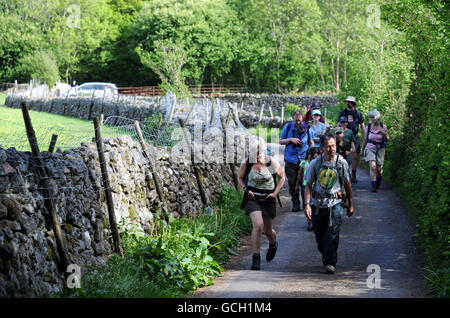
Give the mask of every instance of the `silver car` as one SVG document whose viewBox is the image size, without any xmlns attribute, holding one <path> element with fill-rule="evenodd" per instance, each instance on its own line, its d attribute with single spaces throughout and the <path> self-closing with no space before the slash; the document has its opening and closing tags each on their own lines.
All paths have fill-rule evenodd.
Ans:
<svg viewBox="0 0 450 318">
<path fill-rule="evenodd" d="M 118 94 L 118 89 L 116 85 L 112 83 L 98 82 L 87 82 L 89 83 L 84 83 L 77 87 L 73 87 L 62 95 L 67 97 L 67 93 L 69 97 L 73 96 L 90 97 L 117 96 Z"/>
</svg>

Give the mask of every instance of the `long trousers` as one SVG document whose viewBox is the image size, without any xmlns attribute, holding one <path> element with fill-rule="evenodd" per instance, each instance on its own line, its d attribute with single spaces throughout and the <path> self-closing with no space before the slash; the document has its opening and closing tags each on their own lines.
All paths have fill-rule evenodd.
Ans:
<svg viewBox="0 0 450 318">
<path fill-rule="evenodd" d="M 299 194 L 295 192 L 295 187 L 296 181 L 298 174 L 300 168 L 298 164 L 293 164 L 289 162 L 285 161 L 285 173 L 288 180 L 289 192 L 292 198 L 297 197 L 298 199 Z"/>
<path fill-rule="evenodd" d="M 339 242 L 339 237 L 340 227 L 342 220 L 343 209 L 340 203 L 339 203 L 332 207 L 323 209 L 315 207 L 312 210 L 312 218 L 313 230 L 316 240 L 318 249 L 322 255 L 322 261 L 324 266 L 331 265 L 336 266 L 337 260 L 337 253 Z"/>
</svg>

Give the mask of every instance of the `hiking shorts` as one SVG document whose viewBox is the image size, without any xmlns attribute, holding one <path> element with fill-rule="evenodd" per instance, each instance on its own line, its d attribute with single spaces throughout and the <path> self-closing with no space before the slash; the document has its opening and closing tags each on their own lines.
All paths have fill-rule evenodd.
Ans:
<svg viewBox="0 0 450 318">
<path fill-rule="evenodd" d="M 253 212 L 256 211 L 261 211 L 262 213 L 262 217 L 265 218 L 271 218 L 271 219 L 275 218 L 276 214 L 276 199 L 274 198 L 265 199 L 264 197 L 260 197 L 256 196 L 256 198 L 249 196 L 247 200 L 247 202 L 245 206 L 245 213 L 248 215 Z"/>
<path fill-rule="evenodd" d="M 384 162 L 385 152 L 385 148 L 366 148 L 364 152 L 364 156 L 366 161 L 368 162 L 372 161 L 376 161 L 376 163 L 378 166 L 382 166 Z"/>
</svg>

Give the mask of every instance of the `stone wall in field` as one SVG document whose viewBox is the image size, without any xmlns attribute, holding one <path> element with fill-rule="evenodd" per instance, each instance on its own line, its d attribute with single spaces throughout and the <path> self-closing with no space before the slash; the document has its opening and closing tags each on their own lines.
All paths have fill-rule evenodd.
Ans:
<svg viewBox="0 0 450 318">
<path fill-rule="evenodd" d="M 44 208 L 44 199 L 37 167 L 29 152 L 20 152 L 13 149 L 0 149 L 0 297 L 32 297 L 59 291 L 67 284 L 63 273 L 59 267 L 60 261 L 48 212 Z M 43 160 L 49 174 L 52 187 L 50 197 L 55 203 L 58 217 L 72 262 L 82 267 L 97 264 L 104 264 L 112 252 L 112 241 L 107 209 L 96 144 L 90 143 L 75 149 L 54 153 L 42 152 Z M 149 161 L 143 156 L 141 146 L 129 136 L 104 140 L 104 149 L 117 222 L 134 220 L 146 233 L 152 231 L 155 214 L 158 210 L 159 201 L 154 181 L 149 174 Z M 190 156 L 183 154 L 183 143 L 179 143 L 177 156 L 173 154 L 176 148 L 155 147 L 149 146 L 148 150 L 154 160 L 155 170 L 161 179 L 167 212 L 176 218 L 203 212 L 203 208 Z M 208 203 L 219 198 L 223 184 L 235 186 L 229 164 L 218 163 L 203 157 L 202 162 L 197 164 L 201 172 L 201 177 Z"/>
<path fill-rule="evenodd" d="M 91 119 L 103 113 L 105 118 L 112 116 L 120 116 L 141 121 L 155 113 L 161 112 L 168 115 L 170 111 L 171 104 L 166 97 L 149 97 L 120 95 L 117 99 L 89 98 L 74 98 L 30 99 L 21 95 L 15 97 L 8 95 L 5 102 L 8 107 L 19 108 L 22 101 L 26 102 L 29 109 L 85 119 Z M 270 127 L 279 127 L 281 123 L 281 108 L 289 103 L 305 107 L 316 101 L 320 106 L 325 107 L 338 104 L 339 100 L 334 95 L 326 96 L 294 96 L 275 94 L 222 94 L 217 96 L 205 96 L 195 99 L 190 103 L 204 104 L 207 99 L 212 106 L 212 101 L 217 101 L 227 109 L 229 104 L 236 105 L 241 123 L 248 128 L 256 126 L 259 122 Z M 182 100 L 177 101 L 173 118 L 174 123 L 178 117 L 186 118 L 189 108 Z M 261 106 L 264 105 L 264 110 L 260 122 Z M 269 109 L 269 105 L 273 111 L 271 116 Z"/>
</svg>

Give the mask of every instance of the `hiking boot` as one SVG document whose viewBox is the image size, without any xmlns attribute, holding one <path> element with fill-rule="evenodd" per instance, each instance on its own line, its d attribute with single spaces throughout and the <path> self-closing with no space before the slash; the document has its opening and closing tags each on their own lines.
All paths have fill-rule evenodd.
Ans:
<svg viewBox="0 0 450 318">
<path fill-rule="evenodd" d="M 335 267 L 332 265 L 327 265 L 325 268 L 325 273 L 328 274 L 335 274 Z"/>
<path fill-rule="evenodd" d="M 371 192 L 377 192 L 377 185 L 372 183 L 372 185 L 371 183 L 372 188 Z"/>
<path fill-rule="evenodd" d="M 381 176 L 377 176 L 376 183 L 376 188 L 379 189 L 380 189 L 381 181 L 382 177 Z"/>
<path fill-rule="evenodd" d="M 277 243 L 276 241 L 274 245 L 269 245 L 269 248 L 266 255 L 266 260 L 269 262 L 274 258 L 277 250 L 278 245 L 278 241 Z"/>
<path fill-rule="evenodd" d="M 311 221 L 308 220 L 308 225 L 307 229 L 308 231 L 312 231 L 313 230 L 313 226 Z"/>
<path fill-rule="evenodd" d="M 293 206 L 291 211 L 294 212 L 299 212 L 301 210 L 300 206 L 300 202 L 298 194 L 297 196 L 292 197 Z"/>
<path fill-rule="evenodd" d="M 352 173 L 351 180 L 352 183 L 357 183 L 358 182 L 356 178 L 356 173 Z"/>
<path fill-rule="evenodd" d="M 253 254 L 252 262 L 252 266 L 251 269 L 254 270 L 260 270 L 260 254 Z"/>
</svg>

